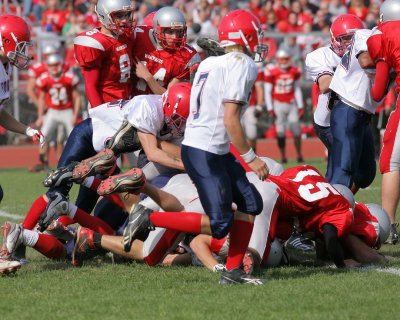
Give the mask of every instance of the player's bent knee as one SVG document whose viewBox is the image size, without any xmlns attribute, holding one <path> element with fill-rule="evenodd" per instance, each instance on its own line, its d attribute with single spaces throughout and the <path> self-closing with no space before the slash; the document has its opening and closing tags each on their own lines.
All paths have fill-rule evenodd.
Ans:
<svg viewBox="0 0 400 320">
<path fill-rule="evenodd" d="M 234 218 L 233 214 L 230 214 L 230 217 L 231 216 L 229 220 L 222 222 L 218 221 L 220 222 L 211 221 L 211 226 L 212 236 L 217 239 L 221 239 L 227 236 L 230 231 L 232 227 Z"/>
</svg>

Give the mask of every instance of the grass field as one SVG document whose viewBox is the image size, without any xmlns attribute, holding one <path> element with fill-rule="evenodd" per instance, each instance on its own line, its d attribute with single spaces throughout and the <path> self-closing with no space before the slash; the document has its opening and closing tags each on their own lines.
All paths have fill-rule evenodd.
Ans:
<svg viewBox="0 0 400 320">
<path fill-rule="evenodd" d="M 80 269 L 72 268 L 68 262 L 54 262 L 29 249 L 27 255 L 30 263 L 23 266 L 15 277 L 0 277 L 0 319 L 179 319 L 343 319 L 400 319 L 397 291 L 400 281 L 400 246 L 384 245 L 381 251 L 390 258 L 387 268 L 369 267 L 348 271 L 326 268 L 318 268 L 302 266 L 277 268 L 264 271 L 263 275 L 269 282 L 261 287 L 236 286 L 232 287 L 222 287 L 218 285 L 219 276 L 199 267 L 161 267 L 151 268 L 141 264 L 115 265 L 108 262 L 98 263 L 94 262 Z M 31 173 L 20 169 L 2 169 L 0 182 L 6 194 L 0 208 L 0 221 L 21 221 L 34 199 L 46 190 L 40 185 L 44 175 Z M 380 202 L 380 176 L 373 185 L 357 194 L 357 200 L 365 202 Z M 324 171 L 325 162 L 316 160 L 308 162 Z M 74 188 L 71 194 L 72 200 L 77 192 Z"/>
</svg>

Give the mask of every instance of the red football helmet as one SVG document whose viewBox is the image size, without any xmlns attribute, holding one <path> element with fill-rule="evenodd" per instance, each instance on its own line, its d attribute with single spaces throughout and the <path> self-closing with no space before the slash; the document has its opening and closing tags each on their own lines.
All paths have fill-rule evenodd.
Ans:
<svg viewBox="0 0 400 320">
<path fill-rule="evenodd" d="M 153 23 L 154 17 L 156 13 L 156 11 L 154 11 L 145 16 L 142 24 L 143 25 L 151 27 L 153 27 Z"/>
<path fill-rule="evenodd" d="M 17 16 L 8 14 L 0 16 L 0 48 L 8 58 L 11 64 L 18 68 L 23 69 L 27 68 L 31 59 L 28 55 L 28 47 L 31 46 L 31 37 L 29 28 L 26 22 L 21 18 Z"/>
<path fill-rule="evenodd" d="M 344 56 L 343 55 L 350 44 L 353 36 L 356 30 L 364 28 L 363 22 L 356 16 L 351 14 L 344 14 L 337 17 L 333 22 L 330 29 L 332 49 L 340 56 Z"/>
<path fill-rule="evenodd" d="M 183 83 L 178 83 L 172 86 L 163 94 L 162 99 L 164 113 L 165 117 L 165 121 L 167 125 L 171 130 L 174 135 L 179 136 L 183 136 L 187 118 L 188 118 L 190 110 L 190 94 L 192 86 L 188 83 L 182 82 Z"/>
<path fill-rule="evenodd" d="M 248 11 L 239 9 L 227 13 L 222 19 L 218 28 L 220 43 L 221 47 L 226 47 L 234 45 L 240 45 L 246 47 L 249 53 L 259 54 L 263 59 L 268 50 L 268 47 L 262 44 L 262 30 L 258 18 Z"/>
</svg>

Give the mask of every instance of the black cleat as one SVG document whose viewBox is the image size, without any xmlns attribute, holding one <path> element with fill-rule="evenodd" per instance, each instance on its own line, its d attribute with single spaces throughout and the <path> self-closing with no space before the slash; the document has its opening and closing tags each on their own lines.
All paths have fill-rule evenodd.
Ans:
<svg viewBox="0 0 400 320">
<path fill-rule="evenodd" d="M 385 244 L 391 244 L 395 245 L 399 241 L 399 237 L 397 229 L 398 225 L 398 223 L 393 223 L 395 224 L 391 224 L 390 229 L 389 237 L 388 238 L 385 242 Z"/>
<path fill-rule="evenodd" d="M 131 152 L 136 151 L 142 148 L 139 138 L 138 139 L 137 129 L 131 125 L 128 121 L 123 121 L 122 125 L 114 135 L 114 136 L 107 141 L 104 147 L 112 150 L 116 156 L 117 156 L 123 153 L 127 153 Z"/>
<path fill-rule="evenodd" d="M 131 248 L 132 243 L 135 239 L 139 239 L 144 241 L 148 236 L 150 231 L 154 230 L 154 227 L 149 218 L 149 216 L 153 211 L 139 204 L 137 204 L 132 211 L 129 216 L 129 221 L 123 232 L 123 237 L 124 251 L 129 252 Z"/>
<path fill-rule="evenodd" d="M 72 175 L 73 175 L 73 171 L 75 167 L 79 162 L 73 161 L 71 163 L 64 167 L 57 168 L 57 169 L 48 174 L 48 175 L 43 182 L 44 187 L 55 187 L 67 185 L 71 186 L 74 181 Z"/>
<path fill-rule="evenodd" d="M 235 269 L 223 271 L 220 278 L 219 283 L 219 284 L 223 285 L 242 284 L 263 285 L 265 282 L 265 280 L 257 278 L 245 272 L 240 268 L 235 268 Z"/>
<path fill-rule="evenodd" d="M 63 215 L 67 215 L 69 208 L 69 202 L 67 197 L 59 192 L 48 192 L 47 195 L 49 200 L 47 206 L 45 210 L 40 217 L 38 224 L 39 225 L 38 229 L 40 232 L 44 232 L 53 220 Z"/>
</svg>

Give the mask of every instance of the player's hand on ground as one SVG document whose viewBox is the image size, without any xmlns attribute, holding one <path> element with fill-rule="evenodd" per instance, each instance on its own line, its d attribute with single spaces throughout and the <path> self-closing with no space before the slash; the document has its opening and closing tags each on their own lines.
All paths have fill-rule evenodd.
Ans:
<svg viewBox="0 0 400 320">
<path fill-rule="evenodd" d="M 143 64 L 136 56 L 135 58 L 135 70 L 136 76 L 145 80 L 146 81 L 148 81 L 152 76 L 145 64 Z"/>
<path fill-rule="evenodd" d="M 43 134 L 38 130 L 34 129 L 30 127 L 27 127 L 26 131 L 26 135 L 29 137 L 31 137 L 34 142 L 39 142 L 41 146 L 42 148 L 45 142 L 45 138 Z"/>
<path fill-rule="evenodd" d="M 266 163 L 259 158 L 260 157 L 255 157 L 254 160 L 248 163 L 249 167 L 256 173 L 260 180 L 264 180 L 268 177 L 269 173 L 269 169 Z"/>
<path fill-rule="evenodd" d="M 353 268 L 360 267 L 361 265 L 360 263 L 352 259 L 345 259 L 344 261 L 346 268 Z"/>
</svg>

